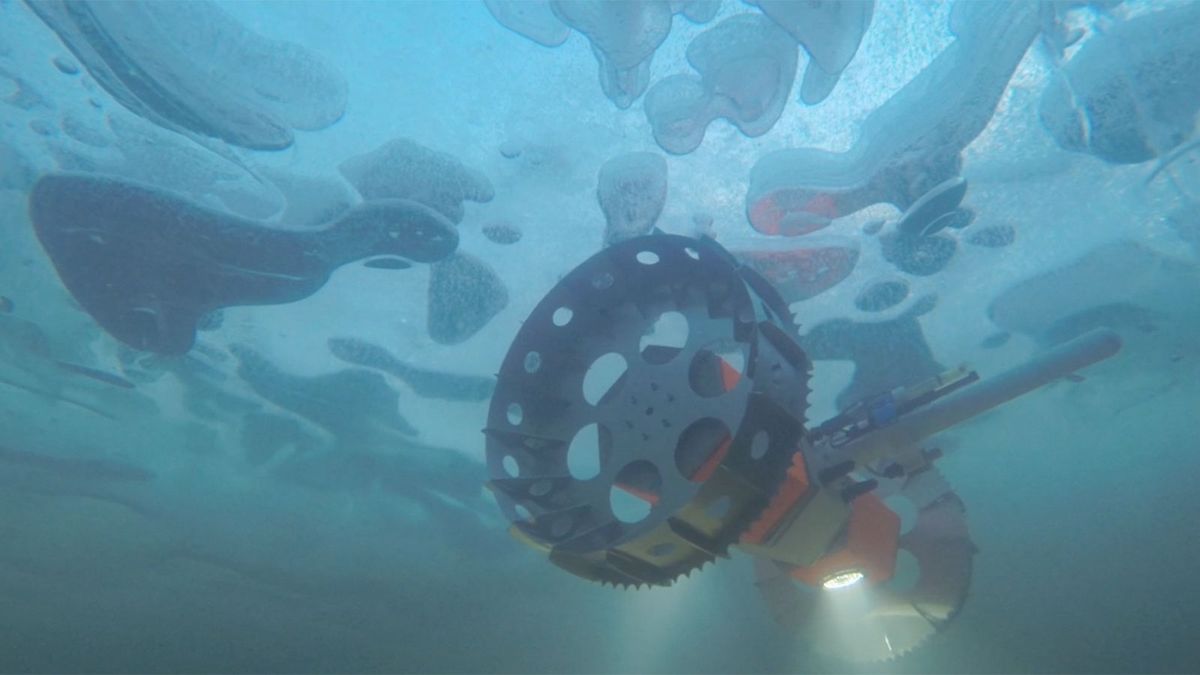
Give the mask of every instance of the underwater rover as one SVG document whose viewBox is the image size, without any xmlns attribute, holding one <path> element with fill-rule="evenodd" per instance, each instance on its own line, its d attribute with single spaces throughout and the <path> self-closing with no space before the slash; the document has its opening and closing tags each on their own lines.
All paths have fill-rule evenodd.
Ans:
<svg viewBox="0 0 1200 675">
<path fill-rule="evenodd" d="M 969 583 L 974 552 L 961 500 L 933 466 L 941 453 L 921 445 L 934 434 L 1118 352 L 1122 342 L 1111 330 L 1093 331 L 1002 374 L 984 379 L 965 367 L 864 400 L 816 427 L 807 422 L 810 363 L 796 339 L 792 316 L 776 289 L 712 240 L 655 233 L 612 245 L 570 272 L 540 301 L 518 332 L 500 368 L 485 431 L 489 484 L 517 539 L 547 554 L 551 562 L 582 578 L 623 587 L 664 586 L 737 548 L 755 558 L 756 584 L 776 619 L 795 629 L 818 650 L 852 661 L 875 661 L 900 655 L 943 628 L 963 604 Z"/>
</svg>

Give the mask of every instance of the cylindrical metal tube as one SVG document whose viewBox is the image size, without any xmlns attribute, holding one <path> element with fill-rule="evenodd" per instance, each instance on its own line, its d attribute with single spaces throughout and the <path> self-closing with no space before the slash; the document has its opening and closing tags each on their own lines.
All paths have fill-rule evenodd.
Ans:
<svg viewBox="0 0 1200 675">
<path fill-rule="evenodd" d="M 861 465 L 874 461 L 891 449 L 907 447 L 994 407 L 1115 354 L 1122 346 L 1121 338 L 1110 329 L 1097 329 L 1052 349 L 1024 364 L 965 388 L 944 399 L 901 418 L 896 423 L 868 434 L 846 445 L 842 451 Z"/>
</svg>

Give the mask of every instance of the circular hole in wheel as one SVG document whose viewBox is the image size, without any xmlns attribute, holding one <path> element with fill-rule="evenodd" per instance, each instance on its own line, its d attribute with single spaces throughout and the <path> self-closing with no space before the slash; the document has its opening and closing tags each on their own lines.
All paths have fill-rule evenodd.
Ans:
<svg viewBox="0 0 1200 675">
<path fill-rule="evenodd" d="M 552 315 L 552 321 L 556 326 L 561 327 L 565 326 L 570 322 L 573 317 L 573 310 L 564 306 L 556 309 Z"/>
<path fill-rule="evenodd" d="M 513 402 L 506 407 L 506 420 L 513 426 L 519 426 L 523 420 L 523 408 L 519 403 Z"/>
<path fill-rule="evenodd" d="M 685 253 L 691 258 L 695 260 L 699 260 L 699 253 L 694 247 L 688 246 L 684 248 Z"/>
<path fill-rule="evenodd" d="M 539 371 L 542 365 L 542 361 L 540 353 L 536 351 L 531 351 L 526 354 L 523 364 L 524 369 L 528 374 L 533 374 Z"/>
<path fill-rule="evenodd" d="M 765 430 L 759 430 L 752 439 L 750 451 L 751 458 L 755 460 L 760 460 L 765 456 L 770 445 L 770 438 L 768 434 Z"/>
<path fill-rule="evenodd" d="M 597 358 L 589 367 L 583 379 L 583 396 L 586 402 L 592 405 L 597 405 L 608 396 L 616 393 L 617 386 L 627 369 L 627 362 L 623 356 L 615 352 L 609 352 Z"/>
<path fill-rule="evenodd" d="M 654 251 L 644 250 L 637 253 L 636 258 L 638 262 L 644 265 L 652 265 L 659 262 L 659 257 Z"/>
<path fill-rule="evenodd" d="M 610 491 L 610 504 L 614 516 L 623 523 L 632 524 L 644 520 L 658 501 L 662 483 L 661 475 L 654 464 L 646 460 L 636 460 L 623 467 L 618 473 Z"/>
<path fill-rule="evenodd" d="M 531 512 L 523 505 L 517 504 L 515 507 L 515 511 L 518 517 L 518 519 L 526 522 L 530 522 L 533 520 Z"/>
<path fill-rule="evenodd" d="M 689 333 L 689 326 L 687 318 L 683 313 L 676 311 L 666 311 L 659 315 L 650 329 L 640 340 L 639 351 L 646 362 L 657 365 L 665 364 L 683 350 L 686 345 Z"/>
<path fill-rule="evenodd" d="M 715 471 L 728 452 L 732 437 L 726 423 L 714 418 L 702 418 L 689 424 L 679 435 L 674 454 L 676 467 L 684 478 L 694 482 L 705 482 Z"/>
<path fill-rule="evenodd" d="M 604 463 L 611 440 L 610 434 L 606 428 L 595 423 L 591 423 L 583 427 L 575 433 L 568 447 L 567 456 L 567 464 L 570 475 L 577 480 L 590 480 L 598 475 Z"/>
<path fill-rule="evenodd" d="M 519 477 L 520 473 L 519 465 L 515 457 L 511 455 L 506 455 L 503 459 L 502 466 L 506 474 L 510 477 L 515 478 Z"/>
</svg>

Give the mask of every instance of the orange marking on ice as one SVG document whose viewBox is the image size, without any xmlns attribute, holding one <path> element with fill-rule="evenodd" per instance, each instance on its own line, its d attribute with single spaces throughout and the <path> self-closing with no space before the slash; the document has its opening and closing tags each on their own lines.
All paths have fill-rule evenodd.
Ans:
<svg viewBox="0 0 1200 675">
<path fill-rule="evenodd" d="M 838 213 L 833 195 L 826 193 L 820 193 L 815 195 L 801 206 L 801 210 L 824 216 L 831 219 L 838 217 Z"/>
<path fill-rule="evenodd" d="M 755 229 L 764 234 L 771 235 L 780 235 L 780 225 L 783 216 L 774 199 L 770 196 L 766 196 L 751 204 L 749 218 Z"/>
<path fill-rule="evenodd" d="M 804 188 L 777 190 L 761 197 L 750 206 L 748 216 L 754 228 L 764 234 L 770 235 L 797 236 L 819 229 L 828 223 L 809 222 L 799 227 L 787 224 L 790 215 L 798 213 L 804 213 L 830 220 L 837 218 L 840 214 L 833 194 L 821 192 L 813 193 Z"/>
</svg>

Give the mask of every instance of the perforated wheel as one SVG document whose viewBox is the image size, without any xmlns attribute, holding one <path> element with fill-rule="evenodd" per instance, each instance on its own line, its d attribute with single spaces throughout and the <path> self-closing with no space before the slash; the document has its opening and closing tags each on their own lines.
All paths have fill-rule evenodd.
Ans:
<svg viewBox="0 0 1200 675">
<path fill-rule="evenodd" d="M 490 485 L 516 536 L 547 552 L 554 563 L 584 578 L 621 585 L 665 585 L 725 552 L 764 507 L 784 475 L 804 429 L 809 362 L 793 338 L 791 315 L 771 286 L 712 241 L 660 234 L 625 241 L 596 254 L 565 277 L 534 309 L 515 338 L 502 364 L 485 431 Z"/>
</svg>

